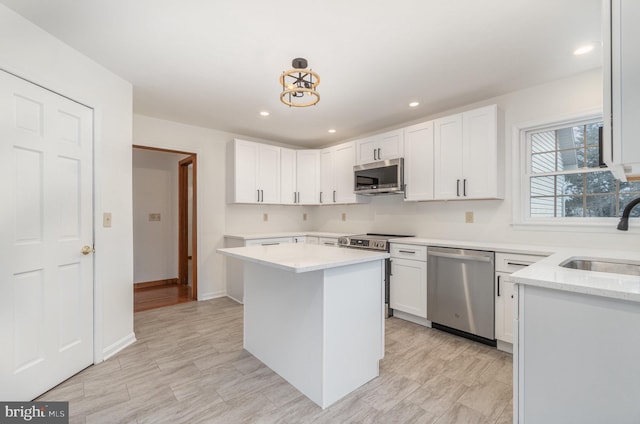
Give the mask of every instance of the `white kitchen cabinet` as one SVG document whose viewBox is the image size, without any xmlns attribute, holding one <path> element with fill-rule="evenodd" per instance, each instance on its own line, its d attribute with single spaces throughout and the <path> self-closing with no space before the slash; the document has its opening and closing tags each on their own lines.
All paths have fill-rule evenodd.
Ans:
<svg viewBox="0 0 640 424">
<path fill-rule="evenodd" d="M 297 204 L 298 197 L 297 188 L 297 159 L 296 150 L 285 148 L 281 148 L 280 170 L 281 194 L 281 204 L 290 205 Z"/>
<path fill-rule="evenodd" d="M 434 200 L 434 171 L 433 167 L 434 159 L 434 124 L 432 120 L 427 122 L 407 127 L 404 130 L 404 179 L 405 183 L 404 192 L 404 199 L 410 201 Z"/>
<path fill-rule="evenodd" d="M 236 139 L 231 144 L 231 177 L 230 198 L 232 203 L 263 203 L 276 204 L 280 203 L 280 147 Z"/>
<path fill-rule="evenodd" d="M 640 18 L 640 3 L 636 0 L 606 0 L 604 4 L 603 22 L 605 39 L 604 44 L 605 57 L 603 70 L 605 79 L 603 149 L 604 160 L 616 177 L 624 180 L 627 175 L 640 176 L 640 144 L 637 140 L 637 135 L 640 131 L 640 122 L 637 118 L 640 113 L 640 52 L 637 47 L 637 41 L 640 37 L 640 28 L 637 23 Z"/>
<path fill-rule="evenodd" d="M 354 142 L 349 142 L 321 150 L 321 182 L 320 203 L 324 205 L 329 204 L 343 204 L 356 203 L 360 201 L 360 197 L 354 193 L 354 173 L 353 168 L 355 164 L 356 154 L 356 146 Z"/>
<path fill-rule="evenodd" d="M 563 423 L 597 424 L 606 423 L 638 423 L 640 415 L 640 360 L 640 306 L 637 302 L 529 285 L 515 284 L 519 294 L 516 339 L 514 354 L 514 421 L 520 424 Z"/>
<path fill-rule="evenodd" d="M 514 288 L 514 284 L 510 279 L 510 274 L 541 260 L 545 256 L 505 253 L 496 253 L 495 259 L 495 335 L 497 342 L 497 348 L 503 351 L 512 352 L 513 348 L 514 332 L 514 312 L 517 305 L 517 292 Z"/>
<path fill-rule="evenodd" d="M 225 257 L 225 268 L 227 296 L 239 303 L 243 303 L 244 299 L 244 278 L 243 261 L 232 257 Z M 294 237 L 278 237 L 250 239 L 242 239 L 234 237 L 225 237 L 225 247 L 239 247 L 259 245 L 274 245 L 294 242 Z"/>
<path fill-rule="evenodd" d="M 390 293 L 390 307 L 395 311 L 405 312 L 414 316 L 426 319 L 427 315 L 427 247 L 407 244 L 392 243 L 390 248 L 391 260 Z"/>
<path fill-rule="evenodd" d="M 434 199 L 439 200 L 487 199 L 498 199 L 503 198 L 504 174 L 502 164 L 502 147 L 497 131 L 497 105 L 492 105 L 434 120 Z"/>
<path fill-rule="evenodd" d="M 296 150 L 296 174 L 297 196 L 297 204 L 312 205 L 319 203 L 320 189 L 320 150 Z"/>
<path fill-rule="evenodd" d="M 399 158 L 404 156 L 404 133 L 402 129 L 392 131 L 376 135 L 360 140 L 356 140 L 356 160 L 357 164 L 363 164 L 383 160 Z"/>
</svg>

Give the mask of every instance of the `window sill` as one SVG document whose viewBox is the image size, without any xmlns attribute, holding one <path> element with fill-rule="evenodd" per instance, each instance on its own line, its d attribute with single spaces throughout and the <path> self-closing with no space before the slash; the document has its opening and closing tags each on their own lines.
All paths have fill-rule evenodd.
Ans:
<svg viewBox="0 0 640 424">
<path fill-rule="evenodd" d="M 569 219 L 549 220 L 535 220 L 516 222 L 510 224 L 514 230 L 525 231 L 545 231 L 564 232 L 614 234 L 640 234 L 640 219 L 636 218 L 632 218 L 629 223 L 629 231 L 620 231 L 616 228 L 619 222 L 619 218 L 595 218 L 593 221 L 587 222 Z"/>
</svg>

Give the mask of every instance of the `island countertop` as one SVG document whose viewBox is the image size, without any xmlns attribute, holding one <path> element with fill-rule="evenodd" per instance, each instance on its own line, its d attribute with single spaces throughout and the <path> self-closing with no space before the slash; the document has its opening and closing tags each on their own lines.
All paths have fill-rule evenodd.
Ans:
<svg viewBox="0 0 640 424">
<path fill-rule="evenodd" d="M 577 248 L 575 249 L 563 249 L 550 256 L 514 273 L 510 277 L 514 282 L 522 284 L 610 298 L 618 299 L 636 302 L 640 302 L 640 277 L 636 276 L 565 268 L 559 265 L 573 258 L 589 258 L 618 261 L 623 260 L 638 261 L 638 252 Z"/>
<path fill-rule="evenodd" d="M 262 246 L 263 245 L 229 248 L 223 248 L 215 250 L 220 254 L 297 273 L 308 272 L 385 259 L 390 257 L 389 253 L 363 250 L 347 249 L 329 246 L 309 244 L 281 244 Z"/>
</svg>

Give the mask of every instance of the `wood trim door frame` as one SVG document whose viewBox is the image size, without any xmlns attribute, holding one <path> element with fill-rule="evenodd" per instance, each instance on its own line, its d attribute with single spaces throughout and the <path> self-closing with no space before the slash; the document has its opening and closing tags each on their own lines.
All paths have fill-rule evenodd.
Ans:
<svg viewBox="0 0 640 424">
<path fill-rule="evenodd" d="M 197 275 L 197 218 L 197 158 L 195 153 L 188 157 L 179 161 L 178 184 L 178 218 L 179 222 L 178 241 L 178 250 L 179 254 L 178 263 L 178 276 L 180 284 L 186 284 L 188 277 L 189 247 L 189 220 L 191 220 L 191 246 L 192 285 L 191 296 L 193 300 L 197 300 L 197 284 L 198 280 Z M 191 216 L 189 216 L 189 169 L 190 165 L 192 176 L 192 193 Z"/>
</svg>

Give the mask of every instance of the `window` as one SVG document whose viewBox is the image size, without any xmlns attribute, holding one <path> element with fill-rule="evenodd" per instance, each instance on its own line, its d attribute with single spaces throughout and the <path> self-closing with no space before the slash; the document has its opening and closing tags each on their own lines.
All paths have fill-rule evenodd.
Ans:
<svg viewBox="0 0 640 424">
<path fill-rule="evenodd" d="M 605 168 L 600 166 L 599 130 L 602 126 L 601 118 L 582 121 L 569 122 L 553 127 L 531 129 L 525 131 L 525 159 L 523 191 L 526 195 L 525 219 L 531 222 L 568 221 L 572 218 L 600 218 L 620 216 L 625 206 L 634 198 L 640 196 L 640 182 L 620 182 Z M 632 210 L 632 216 L 640 216 L 640 210 Z"/>
</svg>

